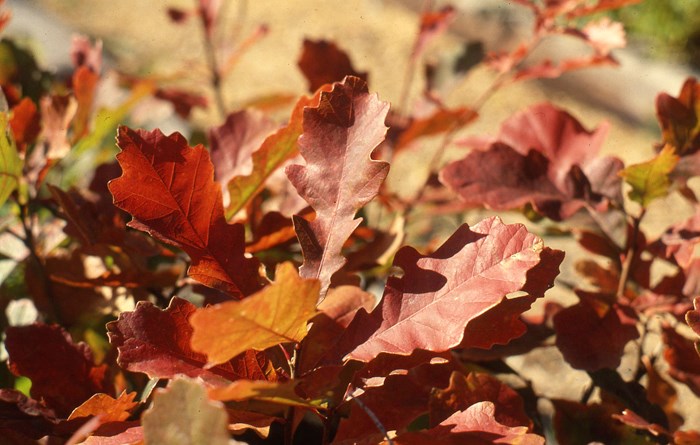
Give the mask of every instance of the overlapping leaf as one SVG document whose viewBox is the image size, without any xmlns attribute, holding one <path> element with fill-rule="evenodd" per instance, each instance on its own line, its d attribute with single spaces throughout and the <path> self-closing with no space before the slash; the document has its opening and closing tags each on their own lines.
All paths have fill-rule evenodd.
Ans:
<svg viewBox="0 0 700 445">
<path fill-rule="evenodd" d="M 673 147 L 669 146 L 665 147 L 659 154 L 649 161 L 629 166 L 619 173 L 632 188 L 629 193 L 629 198 L 646 208 L 653 200 L 666 196 L 669 190 L 670 184 L 669 176 L 678 162 L 679 157 L 675 155 Z"/>
<path fill-rule="evenodd" d="M 17 152 L 17 148 L 10 137 L 10 129 L 8 121 L 7 113 L 3 112 L 0 115 L 0 206 L 2 206 L 17 186 L 22 172 L 22 162 Z"/>
<path fill-rule="evenodd" d="M 5 346 L 9 354 L 9 369 L 16 375 L 24 376 L 32 380 L 31 395 L 38 400 L 43 399 L 59 416 L 68 417 L 71 411 L 87 400 L 96 393 L 113 393 L 107 378 L 107 365 L 94 365 L 92 352 L 87 344 L 81 342 L 77 344 L 73 342 L 70 335 L 62 328 L 56 325 L 37 324 L 20 327 L 11 327 L 6 330 Z"/>
<path fill-rule="evenodd" d="M 440 181 L 456 191 L 467 205 L 483 205 L 498 210 L 518 208 L 530 203 L 542 214 L 556 220 L 566 219 L 587 204 L 604 209 L 610 201 L 620 202 L 620 179 L 614 174 L 623 167 L 617 157 L 596 158 L 607 132 L 607 125 L 603 125 L 594 131 L 588 131 L 571 115 L 548 104 L 541 104 L 517 114 L 504 122 L 497 137 L 485 144 L 480 140 L 475 150 L 461 160 L 451 163 L 440 172 Z"/>
<path fill-rule="evenodd" d="M 136 396 L 135 392 L 128 393 L 124 392 L 116 399 L 107 394 L 100 393 L 96 394 L 72 411 L 68 419 L 69 420 L 86 417 L 95 416 L 99 416 L 101 423 L 125 421 L 130 415 L 130 411 L 139 404 L 133 400 Z"/>
<path fill-rule="evenodd" d="M 313 92 L 325 84 L 329 84 L 338 81 L 342 81 L 345 76 L 355 76 L 367 82 L 367 72 L 359 72 L 355 70 L 348 55 L 333 42 L 325 40 L 313 40 L 305 39 L 303 43 L 303 50 L 299 60 L 298 65 L 308 82 L 310 91 Z"/>
<path fill-rule="evenodd" d="M 226 209 L 226 218 L 230 219 L 244 207 L 247 202 L 259 192 L 270 175 L 285 162 L 297 154 L 297 140 L 303 131 L 303 115 L 305 107 L 315 105 L 318 101 L 321 91 L 317 91 L 313 97 L 304 96 L 299 99 L 293 110 L 288 124 L 266 138 L 258 150 L 254 151 L 252 155 L 252 172 L 246 176 L 234 176 L 227 186 L 230 198 L 230 203 Z"/>
<path fill-rule="evenodd" d="M 158 129 L 151 132 L 120 127 L 117 141 L 122 151 L 116 156 L 123 170 L 122 176 L 110 182 L 109 187 L 114 197 L 114 204 L 133 215 L 130 226 L 147 232 L 163 241 L 180 247 L 187 252 L 193 262 L 188 272 L 193 278 L 208 286 L 222 290 L 240 298 L 258 290 L 261 286 L 257 260 L 244 257 L 245 241 L 243 226 L 236 224 L 230 225 L 224 220 L 221 188 L 214 182 L 212 165 L 207 152 L 203 146 L 189 147 L 183 136 L 177 133 L 165 137 Z"/>
<path fill-rule="evenodd" d="M 143 434 L 146 443 L 154 444 L 191 445 L 209 444 L 216 445 L 229 445 L 229 434 L 227 430 L 228 418 L 225 408 L 222 403 L 209 400 L 205 388 L 195 380 L 175 379 L 166 389 L 157 391 L 154 396 L 153 405 L 142 415 Z"/>
<path fill-rule="evenodd" d="M 299 217 L 294 217 L 295 227 L 302 249 L 304 261 L 299 273 L 305 278 L 318 278 L 321 282 L 321 293 L 322 299 L 330 284 L 331 277 L 346 261 L 340 254 L 344 243 L 362 219 L 355 219 L 355 212 L 377 195 L 380 186 L 388 173 L 389 163 L 371 160 L 372 151 L 383 141 L 387 128 L 384 123 L 390 105 L 369 94 L 365 81 L 355 77 L 347 77 L 343 82 L 334 84 L 332 91 L 322 93 L 319 106 L 304 110 L 303 134 L 299 139 L 299 149 L 307 165 L 290 165 L 286 170 L 288 177 L 299 193 L 316 211 L 316 219 L 311 222 Z"/>
<path fill-rule="evenodd" d="M 265 354 L 248 351 L 228 362 L 205 370 L 207 362 L 206 356 L 191 349 L 192 328 L 188 320 L 195 311 L 195 306 L 185 300 L 175 297 L 164 311 L 147 302 L 140 302 L 134 311 L 122 313 L 117 321 L 106 324 L 110 341 L 119 351 L 118 363 L 127 370 L 146 373 L 149 377 L 172 378 L 178 375 L 202 378 L 205 382 L 219 383 L 241 379 L 276 380 L 275 372 L 271 369 Z"/>
<path fill-rule="evenodd" d="M 381 353 L 408 355 L 416 349 L 444 351 L 457 346 L 463 341 L 465 329 L 469 323 L 500 304 L 508 294 L 519 291 L 532 291 L 532 296 L 541 297 L 545 289 L 551 285 L 563 256 L 560 252 L 545 248 L 541 239 L 530 233 L 521 225 L 506 225 L 498 218 L 490 218 L 470 228 L 463 224 L 434 254 L 423 256 L 411 247 L 405 247 L 396 254 L 394 265 L 403 268 L 403 278 L 389 277 L 381 304 L 369 315 L 360 312 L 348 329 L 347 339 L 357 344 L 346 358 L 368 362 Z M 494 344 L 489 338 L 480 338 L 482 344 Z M 537 284 L 527 282 L 531 277 Z"/>
<path fill-rule="evenodd" d="M 498 422 L 495 418 L 495 407 L 493 403 L 488 401 L 483 401 L 472 405 L 463 411 L 456 412 L 437 426 L 428 430 L 408 433 L 400 435 L 394 439 L 394 443 L 400 445 L 416 445 L 428 443 L 437 443 L 449 445 L 465 444 L 484 445 L 495 443 L 517 445 L 544 445 L 544 438 L 538 435 L 529 433 L 527 427 L 508 427 Z"/>
<path fill-rule="evenodd" d="M 683 157 L 693 154 L 700 149 L 700 85 L 696 78 L 688 78 L 683 85 L 677 98 L 664 93 L 658 95 L 656 101 L 657 114 L 662 130 L 663 142 L 675 148 L 677 154 Z"/>
<path fill-rule="evenodd" d="M 210 364 L 220 364 L 249 349 L 261 350 L 283 342 L 300 342 L 307 333 L 307 321 L 315 315 L 320 285 L 318 281 L 299 278 L 295 267 L 290 263 L 284 263 L 277 267 L 275 282 L 254 295 L 241 301 L 232 301 L 201 309 L 192 315 L 190 322 L 193 328 L 191 343 L 194 350 L 207 355 Z"/>
</svg>

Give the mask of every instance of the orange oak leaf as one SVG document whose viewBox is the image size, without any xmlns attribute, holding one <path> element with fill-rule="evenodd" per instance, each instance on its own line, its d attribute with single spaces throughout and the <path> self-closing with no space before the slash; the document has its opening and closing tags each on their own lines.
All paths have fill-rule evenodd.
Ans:
<svg viewBox="0 0 700 445">
<path fill-rule="evenodd" d="M 249 400 L 254 400 L 270 402 L 283 405 L 296 406 L 303 406 L 314 407 L 310 403 L 298 395 L 295 390 L 298 382 L 291 380 L 284 382 L 271 382 L 244 380 L 238 380 L 224 387 L 209 388 L 208 393 L 209 397 L 213 400 L 224 401 L 235 401 L 239 402 Z"/>
<path fill-rule="evenodd" d="M 546 289 L 551 286 L 564 255 L 545 247 L 542 240 L 529 232 L 520 224 L 506 225 L 498 217 L 491 217 L 470 228 L 465 223 L 434 253 L 424 257 L 411 247 L 404 247 L 395 256 L 394 265 L 403 268 L 404 277 L 389 277 L 382 300 L 370 315 L 360 310 L 346 332 L 346 341 L 356 345 L 345 358 L 368 362 L 382 353 L 407 355 L 416 349 L 443 352 L 458 345 L 463 341 L 467 324 L 500 305 L 508 294 L 520 291 L 525 294 L 511 299 L 541 297 Z M 487 338 L 474 338 L 471 343 L 482 344 L 495 343 Z M 537 285 L 528 282 L 532 277 L 543 281 Z"/>
<path fill-rule="evenodd" d="M 193 330 L 191 345 L 194 350 L 207 355 L 210 364 L 222 363 L 249 349 L 261 350 L 283 342 L 300 342 L 307 334 L 307 321 L 315 315 L 320 285 L 318 280 L 301 279 L 292 263 L 283 263 L 277 267 L 275 282 L 253 295 L 241 301 L 231 301 L 197 310 L 190 319 Z"/>
<path fill-rule="evenodd" d="M 295 230 L 300 241 L 304 258 L 300 273 L 303 278 L 318 278 L 321 282 L 321 300 L 325 297 L 332 275 L 342 267 L 346 260 L 341 254 L 342 246 L 362 220 L 356 219 L 354 213 L 376 196 L 389 170 L 389 163 L 371 160 L 371 153 L 383 141 L 387 128 L 384 123 L 389 107 L 388 103 L 379 101 L 376 95 L 370 95 L 366 83 L 357 77 L 346 77 L 343 82 L 334 84 L 332 91 L 322 93 L 319 106 L 304 110 L 303 134 L 299 139 L 299 149 L 307 165 L 291 165 L 286 168 L 287 175 L 299 193 L 316 211 L 316 219 L 311 222 L 298 216 L 294 217 Z"/>
<path fill-rule="evenodd" d="M 250 295 L 262 287 L 258 260 L 245 257 L 245 239 L 243 226 L 239 224 L 228 224 L 224 218 L 221 188 L 214 182 L 212 165 L 207 151 L 203 146 L 189 147 L 184 137 L 178 132 L 166 137 L 158 130 L 151 131 L 135 130 L 122 126 L 118 132 L 117 142 L 122 151 L 116 156 L 123 170 L 122 176 L 109 182 L 109 188 L 114 197 L 114 205 L 132 214 L 133 219 L 128 226 L 147 232 L 162 241 L 182 248 L 190 256 L 192 263 L 188 272 L 194 279 L 206 285 L 226 292 L 238 298 Z"/>
<path fill-rule="evenodd" d="M 117 362 L 123 368 L 133 372 L 142 372 L 153 378 L 172 378 L 178 375 L 200 378 L 208 383 L 219 384 L 240 379 L 276 380 L 276 375 L 263 352 L 248 351 L 228 362 L 205 370 L 206 356 L 191 349 L 192 328 L 188 321 L 197 308 L 186 300 L 176 297 L 171 300 L 168 309 L 162 310 L 147 301 L 138 303 L 134 312 L 123 312 L 117 320 L 106 324 L 110 343 L 117 348 L 119 354 Z"/>
<path fill-rule="evenodd" d="M 12 109 L 12 115 L 9 121 L 9 124 L 19 151 L 24 152 L 27 146 L 35 142 L 41 130 L 40 118 L 36 104 L 30 98 L 25 97 L 16 105 Z"/>
<path fill-rule="evenodd" d="M 128 393 L 124 392 L 116 399 L 106 394 L 101 393 L 95 394 L 77 408 L 73 410 L 68 419 L 69 420 L 85 417 L 94 416 L 99 416 L 101 423 L 125 421 L 129 416 L 132 409 L 138 405 L 138 402 L 133 402 L 137 392 Z"/>
</svg>

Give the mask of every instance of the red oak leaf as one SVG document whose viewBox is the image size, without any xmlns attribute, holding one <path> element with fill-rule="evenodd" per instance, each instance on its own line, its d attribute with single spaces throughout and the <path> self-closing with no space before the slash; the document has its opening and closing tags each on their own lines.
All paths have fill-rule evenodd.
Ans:
<svg viewBox="0 0 700 445">
<path fill-rule="evenodd" d="M 29 98 L 25 97 L 16 105 L 12 109 L 12 114 L 9 123 L 11 129 L 19 152 L 25 152 L 27 145 L 34 143 L 41 130 L 40 117 L 35 103 Z"/>
<path fill-rule="evenodd" d="M 573 368 L 591 371 L 607 368 L 615 369 L 619 366 L 625 345 L 630 341 L 636 339 L 639 335 L 636 325 L 637 320 L 636 315 L 630 308 L 619 304 L 607 305 L 595 296 L 580 292 L 576 292 L 581 298 L 581 302 L 560 311 L 554 316 L 554 327 L 556 334 L 556 343 L 566 360 Z"/>
<path fill-rule="evenodd" d="M 208 133 L 211 150 L 211 159 L 214 166 L 216 180 L 224 190 L 224 207 L 228 206 L 229 194 L 226 188 L 229 182 L 234 176 L 249 175 L 253 166 L 252 153 L 259 148 L 264 140 L 276 127 L 273 121 L 261 112 L 252 109 L 231 113 L 222 125 L 211 128 Z"/>
<path fill-rule="evenodd" d="M 525 412 L 524 401 L 517 392 L 494 377 L 487 374 L 470 373 L 466 376 L 458 372 L 451 374 L 449 386 L 444 389 L 436 389 L 432 392 L 429 404 L 430 425 L 435 427 L 457 411 L 461 411 L 478 402 L 487 401 L 495 403 L 495 420 L 504 425 L 512 427 L 525 426 L 532 429 L 532 422 Z"/>
<path fill-rule="evenodd" d="M 31 396 L 38 400 L 43 399 L 50 408 L 54 409 L 59 417 L 68 417 L 71 411 L 96 393 L 114 394 L 108 379 L 106 365 L 95 366 L 89 346 L 82 342 L 75 344 L 68 333 L 62 328 L 56 325 L 37 324 L 20 327 L 9 327 L 6 331 L 5 346 L 9 355 L 9 369 L 13 374 L 27 377 L 32 381 Z"/>
<path fill-rule="evenodd" d="M 189 147 L 183 136 L 178 133 L 166 136 L 159 131 L 132 130 L 122 126 L 119 130 L 117 142 L 121 149 L 117 157 L 123 171 L 122 176 L 109 182 L 109 188 L 114 197 L 114 205 L 132 214 L 133 218 L 129 226 L 144 231 L 165 242 L 180 247 L 187 252 L 193 262 L 188 272 L 197 281 L 240 298 L 261 289 L 261 281 L 257 260 L 245 257 L 245 237 L 243 225 L 237 224 L 229 225 L 224 218 L 221 187 L 214 182 L 212 165 L 207 151 L 203 146 Z"/>
<path fill-rule="evenodd" d="M 662 333 L 662 338 L 665 346 L 664 357 L 670 366 L 668 373 L 672 378 L 687 385 L 690 390 L 696 395 L 700 396 L 700 358 L 695 349 L 692 341 L 680 335 L 671 326 L 664 326 Z"/>
<path fill-rule="evenodd" d="M 525 445 L 544 445 L 544 438 L 539 435 L 528 433 L 528 427 L 509 427 L 498 422 L 495 418 L 495 407 L 493 403 L 488 401 L 483 401 L 472 405 L 465 410 L 455 413 L 437 426 L 428 430 L 408 433 L 400 435 L 392 441 L 398 445 L 422 445 L 428 443 L 438 443 L 448 445 L 468 444 L 479 445 L 484 445 L 496 443 L 500 444 Z"/>
<path fill-rule="evenodd" d="M 347 76 L 355 76 L 367 82 L 367 72 L 359 72 L 355 70 L 348 55 L 333 42 L 325 40 L 320 40 L 316 41 L 305 39 L 303 43 L 303 51 L 297 63 L 299 67 L 309 83 L 309 91 L 313 92 L 325 84 L 342 81 Z"/>
<path fill-rule="evenodd" d="M 189 317 L 197 310 L 194 305 L 185 300 L 174 297 L 167 309 L 162 310 L 147 302 L 141 302 L 137 304 L 135 311 L 122 313 L 117 320 L 106 324 L 110 342 L 117 348 L 119 355 L 117 360 L 118 364 L 129 371 L 146 373 L 149 377 L 172 378 L 179 374 L 191 377 L 197 377 L 214 384 L 241 379 L 262 380 L 276 380 L 276 375 L 270 365 L 264 352 L 248 351 L 223 364 L 206 369 L 207 356 L 193 351 L 190 346 L 193 329 L 189 323 Z"/>
<path fill-rule="evenodd" d="M 533 297 L 541 297 L 542 293 L 536 293 L 551 286 L 563 255 L 558 255 L 558 260 L 541 262 L 543 257 L 557 254 L 544 246 L 542 240 L 527 231 L 522 224 L 507 225 L 494 216 L 470 228 L 464 224 L 433 254 L 424 257 L 411 247 L 404 247 L 395 256 L 394 265 L 403 268 L 403 278 L 389 277 L 381 303 L 369 316 L 362 310 L 348 328 L 347 340 L 357 345 L 345 358 L 367 362 L 381 353 L 408 355 L 415 349 L 445 351 L 462 343 L 466 326 L 473 320 L 502 303 L 506 295 L 523 290 L 524 296 L 514 298 L 531 298 L 526 292 L 533 290 Z M 546 276 L 548 280 L 535 287 L 527 281 L 531 276 Z M 477 343 L 488 343 L 488 332 Z"/>
<path fill-rule="evenodd" d="M 468 205 L 482 205 L 499 210 L 518 208 L 530 203 L 542 214 L 556 220 L 566 219 L 588 203 L 605 209 L 609 201 L 621 202 L 620 179 L 615 173 L 622 168 L 622 163 L 616 158 L 609 157 L 601 158 L 596 157 L 607 131 L 607 124 L 592 132 L 588 131 L 571 115 L 548 104 L 541 104 L 517 114 L 504 122 L 498 135 L 489 146 L 483 139 L 479 140 L 481 149 L 472 152 L 463 159 L 449 164 L 440 173 L 441 182 L 456 191 Z"/>
<path fill-rule="evenodd" d="M 376 95 L 370 95 L 365 82 L 355 77 L 347 77 L 343 82 L 334 84 L 332 91 L 323 92 L 318 106 L 304 109 L 303 135 L 299 138 L 299 150 L 306 161 L 306 166 L 292 165 L 287 167 L 286 173 L 298 192 L 316 210 L 316 219 L 310 222 L 300 217 L 294 217 L 295 230 L 301 243 L 304 261 L 299 273 L 305 278 L 315 278 L 321 280 L 321 299 L 325 297 L 332 275 L 341 268 L 346 261 L 341 255 L 342 246 L 362 220 L 355 218 L 355 213 L 377 195 L 380 186 L 388 173 L 389 163 L 371 160 L 371 152 L 383 141 L 387 128 L 384 123 L 389 107 L 388 103 L 379 101 Z"/>
<path fill-rule="evenodd" d="M 32 443 L 30 439 L 37 440 L 51 433 L 56 422 L 54 411 L 35 400 L 29 398 L 17 390 L 9 389 L 0 389 L 0 437 L 6 438 L 10 444 L 19 443 L 17 444 Z"/>
</svg>

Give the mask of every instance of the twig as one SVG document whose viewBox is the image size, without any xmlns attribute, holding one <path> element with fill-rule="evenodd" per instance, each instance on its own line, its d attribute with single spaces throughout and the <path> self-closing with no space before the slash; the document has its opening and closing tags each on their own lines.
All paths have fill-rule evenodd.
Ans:
<svg viewBox="0 0 700 445">
<path fill-rule="evenodd" d="M 627 285 L 634 261 L 634 257 L 636 256 L 638 247 L 637 243 L 637 239 L 639 235 L 641 221 L 646 212 L 646 209 L 642 209 L 639 217 L 633 218 L 633 229 L 627 244 L 628 245 L 626 255 L 622 266 L 616 294 L 617 298 L 623 296 Z"/>
<path fill-rule="evenodd" d="M 393 441 L 388 434 L 388 432 L 376 415 L 367 405 L 358 398 L 354 397 L 352 394 L 353 389 L 351 385 L 348 389 L 346 397 L 350 399 L 356 403 L 367 415 L 371 419 L 375 426 L 384 436 L 387 440 L 388 445 L 394 445 Z"/>
<path fill-rule="evenodd" d="M 212 40 L 212 36 L 209 31 L 204 12 L 197 1 L 200 20 L 202 25 L 202 30 L 204 37 L 204 47 L 211 76 L 210 80 L 215 102 L 216 104 L 219 115 L 222 120 L 226 118 L 226 108 L 221 87 L 221 75 L 216 53 L 215 43 Z"/>
</svg>

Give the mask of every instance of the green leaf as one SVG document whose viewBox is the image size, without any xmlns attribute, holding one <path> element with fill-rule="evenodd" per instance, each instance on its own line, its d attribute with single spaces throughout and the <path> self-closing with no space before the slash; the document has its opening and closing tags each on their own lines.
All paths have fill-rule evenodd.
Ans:
<svg viewBox="0 0 700 445">
<path fill-rule="evenodd" d="M 22 161 L 19 156 L 16 146 L 9 133 L 8 116 L 6 112 L 0 113 L 0 205 L 1 207 L 18 185 L 22 170 Z"/>
<path fill-rule="evenodd" d="M 631 165 L 619 173 L 632 188 L 628 195 L 630 199 L 638 203 L 645 209 L 653 200 L 666 196 L 668 193 L 670 185 L 669 175 L 673 170 L 678 162 L 679 158 L 675 153 L 673 147 L 667 145 L 656 157 L 648 161 L 642 163 Z"/>
</svg>

